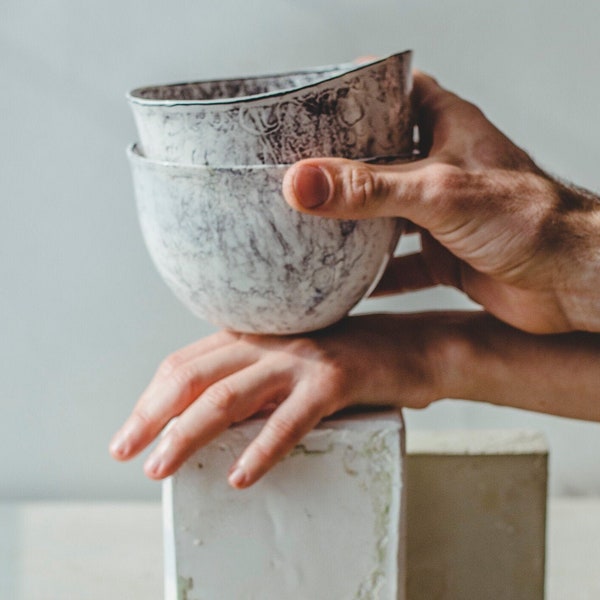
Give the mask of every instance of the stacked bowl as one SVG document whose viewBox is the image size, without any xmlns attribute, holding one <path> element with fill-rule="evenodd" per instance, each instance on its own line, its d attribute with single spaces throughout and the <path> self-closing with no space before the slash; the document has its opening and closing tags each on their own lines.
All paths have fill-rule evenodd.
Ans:
<svg viewBox="0 0 600 600">
<path fill-rule="evenodd" d="M 321 218 L 296 212 L 284 201 L 281 189 L 284 175 L 291 164 L 306 157 L 331 156 L 378 162 L 410 160 L 413 154 L 413 123 L 410 105 L 411 78 L 410 51 L 366 63 L 325 67 L 279 75 L 143 87 L 128 93 L 140 140 L 128 149 L 142 233 L 151 256 L 166 284 L 194 314 L 220 327 L 245 332 L 268 334 L 292 334 L 324 328 L 342 318 L 375 286 L 398 242 L 403 224 L 397 219 L 383 218 L 354 221 Z"/>
</svg>

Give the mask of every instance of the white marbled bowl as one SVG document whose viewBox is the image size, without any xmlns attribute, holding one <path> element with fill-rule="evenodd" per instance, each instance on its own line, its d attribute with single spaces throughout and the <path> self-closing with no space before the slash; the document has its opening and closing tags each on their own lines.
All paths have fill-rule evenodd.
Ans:
<svg viewBox="0 0 600 600">
<path fill-rule="evenodd" d="M 410 100 L 412 85 L 411 62 L 412 53 L 407 51 L 367 63 L 322 67 L 299 72 L 268 76 L 151 86 L 134 89 L 128 95 L 144 155 L 150 159 L 185 164 L 196 164 L 216 166 L 293 163 L 300 159 L 315 156 L 334 156 L 357 159 L 373 156 L 410 155 L 413 147 L 413 122 Z"/>
<path fill-rule="evenodd" d="M 387 218 L 354 221 L 329 219 L 305 215 L 294 210 L 283 200 L 281 188 L 287 165 L 226 168 L 180 165 L 150 160 L 142 156 L 135 145 L 128 149 L 142 232 L 149 252 L 160 274 L 175 294 L 193 313 L 217 326 L 243 332 L 286 334 L 305 332 L 325 327 L 341 319 L 370 291 L 381 275 L 397 244 L 403 225 L 399 219 Z"/>
</svg>

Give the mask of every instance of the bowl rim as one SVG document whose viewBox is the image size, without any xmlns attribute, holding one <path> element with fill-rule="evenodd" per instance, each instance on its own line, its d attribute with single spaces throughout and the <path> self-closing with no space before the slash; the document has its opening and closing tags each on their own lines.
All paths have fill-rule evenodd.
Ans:
<svg viewBox="0 0 600 600">
<path fill-rule="evenodd" d="M 277 98 L 290 93 L 304 90 L 325 83 L 331 82 L 346 76 L 392 60 L 400 60 L 406 64 L 410 72 L 410 67 L 413 51 L 409 49 L 380 58 L 358 64 L 348 63 L 311 68 L 283 73 L 219 79 L 213 79 L 141 86 L 126 93 L 126 98 L 131 105 L 169 107 L 186 106 L 237 105 L 265 99 Z M 187 85 L 212 83 L 232 81 L 265 79 L 306 74 L 311 73 L 331 73 L 330 75 L 313 82 L 294 87 L 257 94 L 230 98 L 224 98 L 193 100 L 145 98 L 139 95 L 145 90 L 156 88 L 166 88 Z"/>
<path fill-rule="evenodd" d="M 165 169 L 199 171 L 197 172 L 219 171 L 223 171 L 280 170 L 288 169 L 296 163 L 268 163 L 229 165 L 211 165 L 187 163 L 180 163 L 159 159 L 152 159 L 145 156 L 142 151 L 141 146 L 136 141 L 127 146 L 126 151 L 129 162 L 151 167 L 159 167 Z M 374 156 L 354 159 L 348 159 L 370 164 L 392 164 L 396 162 L 410 162 L 421 158 L 417 149 L 413 149 L 410 153 Z M 342 157 L 331 157 L 334 158 L 344 158 Z"/>
</svg>

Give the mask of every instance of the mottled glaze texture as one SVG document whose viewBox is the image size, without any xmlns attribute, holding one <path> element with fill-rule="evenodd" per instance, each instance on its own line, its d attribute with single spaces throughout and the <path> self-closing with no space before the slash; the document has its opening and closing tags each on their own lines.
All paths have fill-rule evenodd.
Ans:
<svg viewBox="0 0 600 600">
<path fill-rule="evenodd" d="M 413 123 L 409 99 L 412 86 L 409 51 L 360 66 L 339 66 L 283 75 L 145 87 L 134 90 L 128 95 L 144 153 L 149 159 L 186 164 L 225 166 L 260 164 L 285 164 L 313 156 L 335 156 L 355 159 L 387 155 L 410 155 L 413 148 Z"/>
<path fill-rule="evenodd" d="M 320 329 L 341 319 L 363 298 L 378 279 L 394 250 L 402 228 L 401 221 L 389 218 L 354 221 L 327 219 L 305 215 L 291 209 L 282 197 L 281 188 L 286 166 L 263 166 L 231 169 L 176 165 L 151 161 L 141 156 L 133 147 L 129 151 L 141 227 L 147 247 L 162 277 L 180 300 L 196 315 L 218 326 L 244 332 L 288 334 Z"/>
</svg>

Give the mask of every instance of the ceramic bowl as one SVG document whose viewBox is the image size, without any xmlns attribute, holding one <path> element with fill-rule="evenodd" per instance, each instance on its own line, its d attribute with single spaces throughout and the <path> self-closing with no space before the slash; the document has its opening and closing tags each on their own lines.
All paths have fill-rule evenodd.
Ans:
<svg viewBox="0 0 600 600">
<path fill-rule="evenodd" d="M 302 214 L 294 210 L 284 201 L 281 190 L 287 165 L 220 168 L 189 166 L 148 160 L 133 145 L 128 151 L 133 177 L 141 228 L 149 252 L 160 274 L 174 293 L 193 313 L 217 326 L 242 332 L 281 334 L 299 333 L 323 328 L 343 318 L 374 286 L 393 253 L 403 226 L 401 220 L 386 218 L 354 221 L 329 219 Z"/>
<path fill-rule="evenodd" d="M 411 68 L 411 51 L 360 65 L 344 65 L 271 76 L 165 85 L 138 88 L 128 94 L 144 155 L 153 160 L 216 166 L 290 163 L 312 156 L 334 156 L 357 159 L 372 156 L 411 154 L 413 143 L 413 126 L 409 98 L 412 85 Z"/>
</svg>

